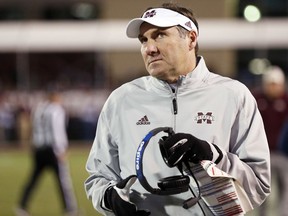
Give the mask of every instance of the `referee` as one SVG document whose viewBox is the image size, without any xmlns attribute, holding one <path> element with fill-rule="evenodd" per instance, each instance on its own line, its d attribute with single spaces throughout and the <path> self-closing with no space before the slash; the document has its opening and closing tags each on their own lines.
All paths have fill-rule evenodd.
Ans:
<svg viewBox="0 0 288 216">
<path fill-rule="evenodd" d="M 63 202 L 63 206 L 65 215 L 76 215 L 76 210 L 77 208 L 68 166 L 68 162 L 66 159 L 66 152 L 68 145 L 68 140 L 66 130 L 65 112 L 61 104 L 61 100 L 60 95 L 56 92 L 48 92 L 47 99 L 45 102 L 38 104 L 32 114 L 33 138 L 34 168 L 21 196 L 20 205 L 16 212 L 16 216 L 28 216 L 29 214 L 27 210 L 28 206 L 28 202 L 40 176 L 46 168 L 52 169 L 55 174 L 61 198 Z"/>
</svg>

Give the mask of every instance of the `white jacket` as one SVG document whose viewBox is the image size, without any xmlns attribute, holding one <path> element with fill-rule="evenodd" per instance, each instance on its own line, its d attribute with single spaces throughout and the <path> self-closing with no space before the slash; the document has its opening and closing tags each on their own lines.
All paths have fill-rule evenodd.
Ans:
<svg viewBox="0 0 288 216">
<path fill-rule="evenodd" d="M 201 139 L 217 145 L 224 155 L 217 167 L 237 179 L 243 186 L 253 206 L 257 207 L 263 202 L 270 192 L 270 160 L 268 146 L 262 120 L 253 97 L 248 89 L 238 81 L 209 72 L 201 56 L 197 67 L 190 73 L 180 78 L 175 93 L 172 92 L 171 88 L 167 83 L 150 76 L 143 77 L 123 85 L 111 93 L 102 110 L 98 123 L 96 135 L 87 163 L 86 168 L 90 175 L 85 182 L 85 189 L 96 210 L 105 215 L 114 215 L 102 208 L 103 196 L 107 187 L 135 173 L 135 158 L 137 149 L 141 141 L 150 130 L 159 127 L 172 127 L 175 132 L 189 133 Z M 152 215 L 171 215 L 175 216 L 194 215 L 203 215 L 198 205 L 187 210 L 182 207 L 182 202 L 193 195 L 189 192 L 176 195 L 166 196 L 153 195 L 147 192 L 138 181 L 132 186 L 133 192 L 129 198 L 141 209 L 149 209 Z M 151 187 L 157 187 L 157 181 L 161 178 L 180 174 L 177 168 L 169 168 L 164 162 L 160 153 L 158 139 L 166 133 L 160 133 L 151 139 L 145 151 L 144 158 L 144 174 Z M 173 97 L 177 103 L 177 112 L 173 106 Z M 207 210 L 206 215 L 211 214 Z"/>
</svg>

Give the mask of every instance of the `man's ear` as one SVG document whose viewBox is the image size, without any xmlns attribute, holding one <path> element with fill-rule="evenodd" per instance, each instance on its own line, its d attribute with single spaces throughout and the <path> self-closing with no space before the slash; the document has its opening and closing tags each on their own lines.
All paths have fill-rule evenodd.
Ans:
<svg viewBox="0 0 288 216">
<path fill-rule="evenodd" d="M 188 34 L 189 40 L 190 38 L 189 48 L 190 50 L 195 48 L 197 43 L 197 33 L 194 31 L 190 31 Z"/>
</svg>

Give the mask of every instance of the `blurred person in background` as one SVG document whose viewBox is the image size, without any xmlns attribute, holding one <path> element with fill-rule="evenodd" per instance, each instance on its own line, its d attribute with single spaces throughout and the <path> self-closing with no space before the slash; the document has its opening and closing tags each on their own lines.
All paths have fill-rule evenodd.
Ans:
<svg viewBox="0 0 288 216">
<path fill-rule="evenodd" d="M 288 199 L 288 121 L 287 117 L 286 120 L 280 134 L 280 137 L 278 145 L 279 153 L 279 160 L 274 163 L 280 163 L 271 167 L 276 170 L 276 174 L 278 186 L 278 191 L 279 195 L 277 200 L 279 204 L 280 208 L 279 207 L 280 212 L 280 216 L 287 216 L 288 214 L 288 205 L 287 207 Z"/>
<path fill-rule="evenodd" d="M 16 120 L 16 110 L 14 106 L 10 103 L 6 94 L 4 93 L 3 92 L 0 96 L 0 138 L 2 142 L 6 142 L 8 143 L 17 139 Z"/>
<path fill-rule="evenodd" d="M 283 136 L 287 135 L 284 128 L 285 121 L 287 120 L 288 114 L 288 97 L 287 93 L 285 75 L 283 71 L 280 67 L 276 66 L 270 66 L 267 70 L 262 77 L 262 90 L 254 95 L 257 101 L 258 107 L 262 116 L 270 150 L 271 158 L 271 171 L 273 176 L 272 180 L 276 180 L 274 185 L 277 185 L 278 190 L 272 189 L 272 193 L 278 191 L 280 195 L 278 203 L 279 203 L 279 215 L 281 216 L 288 215 L 288 161 L 283 151 L 284 147 L 288 145 L 288 139 Z M 269 199 L 260 207 L 260 214 L 258 215 L 265 216 L 267 213 L 267 206 Z M 282 130 L 284 130 L 282 135 L 281 144 L 282 148 L 279 148 L 280 136 Z"/>
<path fill-rule="evenodd" d="M 172 3 L 166 3 L 159 7 L 146 9 L 143 15 L 130 21 L 125 32 L 129 38 L 138 38 L 141 44 L 141 53 L 147 70 L 150 75 L 136 79 L 119 87 L 111 93 L 104 106 L 99 117 L 95 139 L 87 160 L 86 168 L 89 174 L 85 182 L 85 190 L 95 209 L 103 215 L 137 216 L 152 215 L 158 216 L 195 215 L 214 215 L 211 209 L 218 211 L 222 205 L 210 206 L 201 199 L 186 209 L 182 205 L 191 197 L 191 193 L 178 193 L 168 196 L 148 193 L 136 179 L 140 180 L 141 175 L 135 175 L 135 159 L 138 145 L 148 132 L 159 127 L 171 127 L 177 133 L 168 137 L 160 139 L 161 145 L 168 156 L 165 161 L 175 166 L 185 160 L 189 160 L 191 166 L 203 160 L 207 160 L 216 164 L 217 168 L 232 176 L 243 188 L 247 195 L 248 201 L 253 208 L 259 207 L 270 193 L 270 163 L 269 150 L 262 119 L 255 100 L 248 88 L 238 81 L 218 75 L 209 71 L 202 56 L 198 55 L 198 42 L 199 29 L 198 24 L 191 10 Z M 149 168 L 145 169 L 146 177 L 152 181 L 156 181 L 164 177 L 179 175 L 179 169 L 167 169 L 159 150 L 159 144 L 149 146 L 145 161 Z M 230 213 L 220 215 L 239 215 L 239 205 L 221 211 L 230 211 Z M 179 182 L 174 184 L 173 190 L 177 190 Z M 226 194 L 230 202 L 233 195 Z M 213 194 L 211 199 L 217 199 Z"/>
<path fill-rule="evenodd" d="M 32 137 L 34 158 L 33 170 L 27 183 L 24 188 L 20 201 L 19 206 L 16 210 L 16 216 L 22 216 L 29 215 L 28 210 L 28 203 L 41 175 L 45 169 L 49 168 L 52 169 L 55 174 L 59 188 L 60 195 L 63 202 L 64 211 L 65 215 L 77 215 L 77 206 L 71 180 L 67 157 L 68 141 L 66 130 L 66 120 L 65 111 L 61 104 L 61 98 L 59 93 L 55 91 L 48 93 L 47 100 L 38 104 L 32 112 Z"/>
</svg>

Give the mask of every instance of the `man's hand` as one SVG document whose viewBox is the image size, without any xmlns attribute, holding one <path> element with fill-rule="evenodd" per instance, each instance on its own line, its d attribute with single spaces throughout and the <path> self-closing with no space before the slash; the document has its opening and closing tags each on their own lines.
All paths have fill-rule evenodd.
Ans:
<svg viewBox="0 0 288 216">
<path fill-rule="evenodd" d="M 137 210 L 137 208 L 135 204 L 131 202 L 130 203 L 129 197 L 130 187 L 133 185 L 137 178 L 136 175 L 132 175 L 121 181 L 114 186 L 107 189 L 105 193 L 104 198 L 105 205 L 108 209 L 112 210 L 115 215 L 118 216 L 146 216 L 150 215 L 150 212 L 145 210 Z"/>
<path fill-rule="evenodd" d="M 199 163 L 202 160 L 208 160 L 212 161 L 213 157 L 213 152 L 212 152 L 210 144 L 205 141 L 199 139 L 190 134 L 181 133 L 177 133 L 173 135 L 168 137 L 162 137 L 159 142 L 162 155 L 166 163 L 169 167 L 173 167 L 183 161 L 187 161 L 195 163 Z"/>
</svg>

